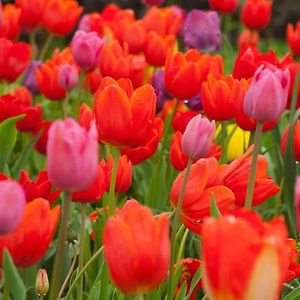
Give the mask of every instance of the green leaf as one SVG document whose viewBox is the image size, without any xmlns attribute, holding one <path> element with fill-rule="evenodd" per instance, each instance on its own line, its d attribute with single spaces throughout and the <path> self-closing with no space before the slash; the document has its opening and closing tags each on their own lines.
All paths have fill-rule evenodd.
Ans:
<svg viewBox="0 0 300 300">
<path fill-rule="evenodd" d="M 175 299 L 178 300 L 183 300 L 186 294 L 187 288 L 187 283 L 188 282 L 184 281 L 180 288 L 179 292 Z"/>
<path fill-rule="evenodd" d="M 213 192 L 211 199 L 210 208 L 210 215 L 213 217 L 217 218 L 221 216 L 221 213 L 217 206 L 214 194 Z"/>
<path fill-rule="evenodd" d="M 200 266 L 197 271 L 193 278 L 190 288 L 189 292 L 184 299 L 185 300 L 189 300 L 196 286 L 200 280 L 202 276 L 202 267 Z"/>
<path fill-rule="evenodd" d="M 13 299 L 18 300 L 25 300 L 26 294 L 26 290 L 24 285 L 17 270 L 11 257 L 7 249 L 5 249 L 3 255 L 3 269 L 5 276 L 5 285 L 9 285 L 11 293 L 13 297 Z"/>
<path fill-rule="evenodd" d="M 300 287 L 298 287 L 295 289 L 290 293 L 283 298 L 283 300 L 296 300 L 300 299 Z"/>
<path fill-rule="evenodd" d="M 96 300 L 100 299 L 101 283 L 101 281 L 99 281 L 95 284 L 94 284 L 87 299 L 88 300 Z"/>
<path fill-rule="evenodd" d="M 17 130 L 15 126 L 15 123 L 25 117 L 25 115 L 21 115 L 19 116 L 18 116 L 7 119 L 0 124 L 0 171 L 3 171 L 5 165 L 8 161 L 10 157 L 12 151 L 15 145 L 17 137 Z"/>
<path fill-rule="evenodd" d="M 158 290 L 155 290 L 145 295 L 146 300 L 158 300 L 162 299 L 162 298 Z"/>
</svg>

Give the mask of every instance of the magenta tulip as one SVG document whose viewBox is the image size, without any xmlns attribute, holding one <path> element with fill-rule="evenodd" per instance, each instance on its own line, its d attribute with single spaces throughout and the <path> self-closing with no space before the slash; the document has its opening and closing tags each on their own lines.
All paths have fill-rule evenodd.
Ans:
<svg viewBox="0 0 300 300">
<path fill-rule="evenodd" d="M 250 117 L 262 122 L 267 121 L 274 121 L 278 120 L 286 107 L 290 81 L 290 74 L 287 68 L 283 71 L 271 65 L 266 66 L 262 66 L 258 68 L 254 75 L 253 80 L 244 100 L 244 112 Z"/>
<path fill-rule="evenodd" d="M 182 137 L 181 147 L 183 151 L 187 156 L 196 158 L 205 157 L 210 151 L 215 133 L 215 121 L 210 122 L 207 118 L 202 118 L 200 114 L 191 119 L 188 124 L 186 128 Z"/>
<path fill-rule="evenodd" d="M 50 180 L 53 185 L 63 190 L 72 191 L 80 191 L 86 189 L 94 180 L 96 176 L 98 165 L 98 149 L 97 132 L 95 124 L 92 123 L 89 131 L 79 125 L 77 122 L 70 118 L 63 121 L 55 121 L 49 129 L 47 147 L 47 165 L 49 177 Z"/>
<path fill-rule="evenodd" d="M 61 87 L 67 90 L 70 90 L 76 87 L 78 83 L 78 74 L 77 69 L 73 66 L 69 64 L 63 64 L 59 69 L 58 78 L 58 82 Z"/>
<path fill-rule="evenodd" d="M 9 180 L 0 182 L 0 235 L 9 233 L 10 232 L 17 228 L 21 221 L 23 217 L 26 202 L 26 198 L 24 190 L 20 184 L 12 180 Z"/>
</svg>

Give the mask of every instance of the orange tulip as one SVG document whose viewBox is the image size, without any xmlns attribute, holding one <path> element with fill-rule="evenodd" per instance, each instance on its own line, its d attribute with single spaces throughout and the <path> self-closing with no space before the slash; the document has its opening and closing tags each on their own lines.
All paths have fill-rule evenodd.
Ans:
<svg viewBox="0 0 300 300">
<path fill-rule="evenodd" d="M 79 112 L 79 116 L 78 121 L 81 126 L 88 130 L 90 129 L 91 123 L 94 119 L 94 114 L 92 110 L 87 104 L 83 103 L 84 104 L 81 104 Z"/>
<path fill-rule="evenodd" d="M 164 281 L 167 276 L 170 259 L 169 222 L 167 215 L 163 215 L 155 219 L 149 208 L 141 205 L 136 200 L 129 200 L 116 216 L 108 220 L 104 229 L 104 253 L 108 266 L 111 278 L 114 283 L 124 294 L 131 295 L 136 295 L 148 292 L 156 288 Z"/>
<path fill-rule="evenodd" d="M 12 40 L 17 40 L 20 34 L 20 24 L 21 10 L 15 6 L 11 4 L 6 4 L 3 8 L 2 12 L 3 14 L 3 21 L 1 26 L 0 27 L 0 37 L 3 37 Z"/>
<path fill-rule="evenodd" d="M 287 282 L 292 280 L 298 277 L 300 277 L 300 264 L 298 263 L 299 259 L 299 253 L 297 247 L 297 242 L 293 239 L 289 238 L 286 242 L 288 248 L 289 260 L 289 267 L 287 272 L 284 278 L 284 281 Z"/>
<path fill-rule="evenodd" d="M 146 33 L 141 21 L 135 21 L 124 28 L 123 43 L 127 43 L 129 50 L 130 53 L 138 53 L 142 51 L 143 51 L 145 42 L 146 42 Z"/>
<path fill-rule="evenodd" d="M 299 162 L 300 162 L 300 121 L 298 120 L 297 119 L 296 125 L 294 129 L 294 139 L 293 137 L 294 145 L 294 150 L 295 160 Z M 283 154 L 285 154 L 287 141 L 290 125 L 285 129 L 285 130 L 282 136 L 281 145 L 281 149 Z"/>
<path fill-rule="evenodd" d="M 210 216 L 210 205 L 212 197 L 214 196 L 217 205 L 222 213 L 231 208 L 235 202 L 235 195 L 231 190 L 222 183 L 222 174 L 224 167 L 218 165 L 217 160 L 213 157 L 206 159 L 201 159 L 191 166 L 182 206 L 181 217 L 183 223 L 190 231 L 200 234 L 201 232 L 201 223 L 205 217 Z M 173 183 L 170 194 L 172 204 L 176 207 L 186 170 L 185 170 L 179 174 Z"/>
<path fill-rule="evenodd" d="M 146 145 L 149 140 L 153 137 L 155 124 L 157 118 L 155 118 L 156 95 L 153 89 L 150 85 L 145 85 L 133 91 L 131 82 L 127 79 L 122 79 L 117 82 L 109 77 L 103 79 L 102 84 L 95 96 L 94 109 L 99 136 L 100 141 L 118 146 L 133 148 Z"/>
<path fill-rule="evenodd" d="M 152 31 L 147 34 L 144 52 L 145 54 L 146 61 L 151 65 L 159 67 L 164 65 L 165 63 L 166 57 L 168 50 L 173 48 L 176 42 L 176 36 L 172 35 L 168 35 L 164 37 L 160 36 L 159 34 L 154 31 Z"/>
<path fill-rule="evenodd" d="M 0 236 L 0 258 L 2 256 L 4 248 L 7 248 L 11 255 L 17 267 L 25 268 L 33 266 L 43 258 L 51 242 L 59 220 L 60 212 L 60 207 L 56 206 L 55 208 L 51 209 L 48 201 L 42 198 L 38 198 L 28 203 L 26 206 L 24 215 L 20 225 L 12 232 L 6 235 Z"/>
<path fill-rule="evenodd" d="M 83 8 L 79 6 L 76 0 L 48 0 L 45 5 L 44 9 L 43 22 L 44 27 L 52 34 L 60 36 L 64 36 L 70 34 L 74 28 L 80 17 L 83 11 Z"/>
<path fill-rule="evenodd" d="M 47 60 L 45 63 L 35 70 L 36 77 L 39 88 L 41 93 L 50 100 L 55 100 L 59 101 L 64 99 L 66 95 L 66 90 L 61 87 L 58 82 L 58 78 L 59 66 L 55 64 L 52 60 Z"/>
<path fill-rule="evenodd" d="M 14 43 L 9 40 L 4 38 L 0 38 L 0 80 L 7 80 L 13 82 L 26 70 L 29 64 L 31 56 L 31 49 L 29 44 L 18 42 Z"/>
<path fill-rule="evenodd" d="M 288 24 L 286 32 L 288 45 L 289 47 L 295 55 L 296 56 L 300 56 L 300 21 L 298 21 L 295 27 L 290 23 Z"/>
<path fill-rule="evenodd" d="M 204 287 L 210 300 L 222 300 L 226 299 L 235 300 L 257 299 L 270 300 L 278 300 L 282 286 L 283 280 L 288 268 L 288 253 L 286 245 L 287 231 L 286 227 L 282 218 L 275 219 L 269 223 L 264 223 L 255 212 L 242 210 L 229 215 L 223 216 L 217 219 L 207 218 L 204 222 L 202 233 L 202 252 L 204 271 L 203 277 Z"/>
<path fill-rule="evenodd" d="M 46 0 L 16 0 L 15 2 L 17 7 L 21 9 L 21 17 L 20 22 L 23 27 L 28 30 L 31 30 L 36 28 L 40 26 L 42 22 L 44 12 L 44 8 L 47 2 Z"/>
<path fill-rule="evenodd" d="M 228 165 L 223 174 L 223 184 L 227 187 L 231 189 L 235 195 L 237 205 L 244 206 L 246 197 L 246 192 L 248 183 L 250 168 L 252 160 L 251 154 L 253 150 L 253 146 L 251 146 L 245 154 Z M 259 155 L 258 157 L 253 199 L 253 205 L 258 205 L 264 202 L 271 197 L 278 193 L 280 189 L 275 183 L 271 177 L 267 176 L 268 166 L 268 161 L 263 155 Z"/>
<path fill-rule="evenodd" d="M 201 93 L 201 102 L 205 113 L 208 118 L 218 121 L 226 121 L 231 119 L 235 117 L 235 112 L 237 105 L 236 105 L 240 98 L 244 97 L 241 83 L 230 75 L 225 77 L 220 76 L 216 77 L 212 75 L 209 75 L 207 80 L 208 81 L 202 84 Z"/>
</svg>

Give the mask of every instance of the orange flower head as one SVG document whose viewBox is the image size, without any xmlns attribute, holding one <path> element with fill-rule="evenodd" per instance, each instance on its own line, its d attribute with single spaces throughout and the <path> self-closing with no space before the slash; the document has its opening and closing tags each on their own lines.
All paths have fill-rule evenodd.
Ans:
<svg viewBox="0 0 300 300">
<path fill-rule="evenodd" d="M 20 225 L 12 232 L 6 235 L 2 235 L 0 238 L 0 256 L 2 257 L 4 248 L 7 248 L 11 255 L 16 266 L 22 268 L 31 267 L 40 261 L 44 256 L 51 242 L 59 220 L 60 212 L 60 207 L 56 206 L 51 210 L 49 202 L 42 198 L 38 198 L 26 204 L 25 212 Z"/>
<path fill-rule="evenodd" d="M 228 165 L 223 174 L 223 184 L 227 187 L 231 189 L 235 195 L 237 205 L 244 206 L 245 202 L 250 169 L 252 160 L 251 154 L 253 150 L 253 146 L 251 146 L 245 154 Z M 259 205 L 278 193 L 280 189 L 276 184 L 271 177 L 267 176 L 268 166 L 268 160 L 262 155 L 258 156 L 257 166 L 254 189 L 253 201 L 253 205 Z"/>
<path fill-rule="evenodd" d="M 165 63 L 166 58 L 168 50 L 172 49 L 174 46 L 176 42 L 176 36 L 174 35 L 168 35 L 164 37 L 163 37 L 156 32 L 152 31 L 147 34 L 147 35 L 144 52 L 145 54 L 146 61 L 150 64 L 154 66 L 160 67 L 164 65 Z"/>
<path fill-rule="evenodd" d="M 209 299 L 220 300 L 226 299 L 237 300 L 255 299 L 274 300 L 279 299 L 279 295 L 281 290 L 284 277 L 288 268 L 288 253 L 286 245 L 287 231 L 283 218 L 280 217 L 268 223 L 264 223 L 254 211 L 239 210 L 228 215 L 222 216 L 217 219 L 207 218 L 204 222 L 202 233 L 202 254 L 204 270 L 203 278 L 204 288 L 208 295 Z"/>
<path fill-rule="evenodd" d="M 80 17 L 83 11 L 83 8 L 79 6 L 76 0 L 48 0 L 44 8 L 43 22 L 43 26 L 51 33 L 58 36 L 64 36 L 70 34 L 74 28 Z"/>
<path fill-rule="evenodd" d="M 13 82 L 26 70 L 29 64 L 31 57 L 31 50 L 30 45 L 20 42 L 14 43 L 9 40 L 4 38 L 0 38 L 0 80 L 7 80 Z"/>
<path fill-rule="evenodd" d="M 111 217 L 107 222 L 104 229 L 104 254 L 109 270 L 111 278 L 115 285 L 126 295 L 136 295 L 148 292 L 158 287 L 167 277 L 170 258 L 169 221 L 167 216 L 163 215 L 155 219 L 149 208 L 141 205 L 136 200 L 129 200 L 115 217 Z"/>
<path fill-rule="evenodd" d="M 284 282 L 287 282 L 292 280 L 298 277 L 300 277 L 300 264 L 298 263 L 299 253 L 297 247 L 297 245 L 296 240 L 289 238 L 288 238 L 286 242 L 287 248 L 288 248 L 289 260 L 289 266 L 288 270 L 284 279 Z"/>
<path fill-rule="evenodd" d="M 287 40 L 288 45 L 289 47 L 295 55 L 296 56 L 300 56 L 300 21 L 298 21 L 295 27 L 290 23 L 288 24 L 286 32 Z"/>
<path fill-rule="evenodd" d="M 141 22 L 142 21 L 135 21 L 127 26 L 124 30 L 123 39 L 123 43 L 127 43 L 129 50 L 129 52 L 135 54 L 143 51 L 146 40 L 146 32 Z"/>
<path fill-rule="evenodd" d="M 16 0 L 15 2 L 17 7 L 21 9 L 21 18 L 20 20 L 21 26 L 28 30 L 32 30 L 35 29 L 41 25 L 43 18 L 44 10 L 45 6 L 48 1 L 44 0 Z"/>
<path fill-rule="evenodd" d="M 295 160 L 299 162 L 300 162 L 300 121 L 298 120 L 297 119 L 296 125 L 294 129 L 294 150 Z M 283 154 L 285 154 L 287 141 L 290 125 L 288 125 L 284 132 L 282 136 L 281 145 L 281 149 Z"/>
<path fill-rule="evenodd" d="M 241 14 L 242 22 L 250 29 L 259 30 L 264 28 L 269 24 L 271 19 L 272 1 L 270 0 L 247 0 L 244 5 L 242 9 L 242 16 Z"/>
<path fill-rule="evenodd" d="M 14 5 L 12 4 L 7 4 L 3 7 L 2 11 L 3 17 L 2 25 L 0 27 L 0 37 L 3 37 L 12 40 L 16 40 L 19 38 L 20 32 L 20 24 L 21 10 Z"/>
<path fill-rule="evenodd" d="M 230 75 L 225 77 L 220 76 L 216 77 L 212 75 L 209 75 L 207 80 L 208 81 L 202 84 L 201 93 L 201 100 L 204 111 L 207 117 L 214 120 L 219 121 L 223 121 L 230 120 L 235 117 L 235 111 L 237 107 L 237 103 L 240 102 L 243 96 L 243 91 L 241 83 Z"/>
<path fill-rule="evenodd" d="M 87 104 L 83 103 L 84 104 L 81 104 L 79 112 L 79 116 L 78 121 L 81 126 L 88 130 L 89 130 L 91 125 L 92 121 L 94 121 L 94 114 L 92 110 Z"/>
</svg>

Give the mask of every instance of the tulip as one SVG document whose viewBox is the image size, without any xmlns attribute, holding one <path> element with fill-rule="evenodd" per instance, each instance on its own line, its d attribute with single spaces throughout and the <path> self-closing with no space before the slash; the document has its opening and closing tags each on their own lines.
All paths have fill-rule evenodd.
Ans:
<svg viewBox="0 0 300 300">
<path fill-rule="evenodd" d="M 49 289 L 49 282 L 47 272 L 45 269 L 39 269 L 38 273 L 36 278 L 35 289 L 38 295 L 43 297 L 44 296 L 46 295 Z"/>
<path fill-rule="evenodd" d="M 207 117 L 219 121 L 225 121 L 234 118 L 236 109 L 236 103 L 240 101 L 243 96 L 243 92 L 241 83 L 237 80 L 233 79 L 231 75 L 224 77 L 214 77 L 213 75 L 209 75 L 207 81 L 208 82 L 203 83 L 201 89 L 201 100 L 204 111 Z"/>
<path fill-rule="evenodd" d="M 141 21 L 135 21 L 124 28 L 123 39 L 123 43 L 127 43 L 130 54 L 131 53 L 135 54 L 143 51 L 145 43 L 146 43 L 146 32 Z"/>
<path fill-rule="evenodd" d="M 251 46 L 257 47 L 259 39 L 259 34 L 258 32 L 254 32 L 249 30 L 245 30 L 239 35 L 238 40 L 238 47 L 241 49 Z"/>
<path fill-rule="evenodd" d="M 94 69 L 98 65 L 101 50 L 104 44 L 104 40 L 100 38 L 96 32 L 91 32 L 87 33 L 79 30 L 75 34 L 72 41 L 72 52 L 74 59 L 78 66 L 86 70 Z"/>
<path fill-rule="evenodd" d="M 142 0 L 141 2 L 145 5 L 159 5 L 163 4 L 165 0 Z"/>
<path fill-rule="evenodd" d="M 232 13 L 237 9 L 239 2 L 238 0 L 209 0 L 209 3 L 212 9 L 219 11 L 220 13 L 227 14 Z"/>
<path fill-rule="evenodd" d="M 126 295 L 136 295 L 148 292 L 156 288 L 164 281 L 167 276 L 170 258 L 169 221 L 165 214 L 155 219 L 149 208 L 141 205 L 136 200 L 129 200 L 115 217 L 111 217 L 107 222 L 104 229 L 104 253 L 111 278 L 115 285 Z"/>
<path fill-rule="evenodd" d="M 69 64 L 65 64 L 61 66 L 60 66 L 58 74 L 58 82 L 61 87 L 66 90 L 71 90 L 75 88 L 77 86 L 78 82 L 78 73 L 75 67 Z"/>
<path fill-rule="evenodd" d="M 269 223 L 264 223 L 254 211 L 241 210 L 231 213 L 234 215 L 226 215 L 217 219 L 207 218 L 204 222 L 202 233 L 202 256 L 204 269 L 203 274 L 204 289 L 208 295 L 209 299 L 214 300 L 228 299 L 237 300 L 256 299 L 273 300 L 279 299 L 280 292 L 282 288 L 283 280 L 288 268 L 288 252 L 286 244 L 287 234 L 287 230 L 282 217 L 275 219 Z"/>
<path fill-rule="evenodd" d="M 216 51 L 220 49 L 221 43 L 221 39 L 220 20 L 218 15 L 215 11 L 210 12 L 206 12 L 199 10 L 193 9 L 188 15 L 185 20 L 182 31 L 183 32 L 184 42 L 187 47 L 196 49 L 204 51 Z"/>
<path fill-rule="evenodd" d="M 286 32 L 288 45 L 289 47 L 295 55 L 296 56 L 300 56 L 300 21 L 298 21 L 296 26 L 295 27 L 290 23 L 288 24 Z"/>
<path fill-rule="evenodd" d="M 43 8 L 44 9 L 43 18 L 42 22 L 44 27 L 51 33 L 58 36 L 64 36 L 70 34 L 73 29 L 78 21 L 83 10 L 83 8 L 79 6 L 76 0 L 63 1 L 65 0 L 48 0 L 45 4 Z"/>
<path fill-rule="evenodd" d="M 300 177 L 299 175 L 296 179 L 295 192 L 295 203 L 296 211 L 297 225 L 297 229 L 299 233 L 300 231 Z"/>
<path fill-rule="evenodd" d="M 10 180 L 0 182 L 0 210 L 1 214 L 0 219 L 0 235 L 6 234 L 11 232 L 16 229 L 19 225 L 23 217 L 25 206 L 26 201 L 24 192 L 21 186 L 17 182 Z"/>
<path fill-rule="evenodd" d="M 97 173 L 98 159 L 98 151 L 97 134 L 95 125 L 92 125 L 89 131 L 83 128 L 72 119 L 70 118 L 63 121 L 55 121 L 50 127 L 47 146 L 47 168 L 50 182 L 55 186 L 61 189 L 69 191 L 78 191 L 86 189 L 91 184 L 95 178 Z"/>
<path fill-rule="evenodd" d="M 52 123 L 49 121 L 42 121 L 36 132 L 33 132 L 34 135 L 39 134 L 37 133 L 41 132 L 41 135 L 35 144 L 35 149 L 41 154 L 46 154 L 47 148 L 48 132 Z"/>
<path fill-rule="evenodd" d="M 14 43 L 4 38 L 0 38 L 0 54 L 1 52 L 0 61 L 0 80 L 7 80 L 13 82 L 26 70 L 29 64 L 31 56 L 31 50 L 30 45 L 20 42 Z"/>
<path fill-rule="evenodd" d="M 299 162 L 300 162 L 300 122 L 298 119 L 297 121 L 294 130 L 294 138 L 293 136 L 294 150 L 295 160 Z M 285 154 L 288 135 L 289 134 L 290 124 L 284 131 L 282 136 L 281 145 L 281 149 L 283 154 Z"/>
<path fill-rule="evenodd" d="M 99 69 L 96 69 L 86 72 L 84 79 L 83 77 L 83 87 L 87 90 L 92 94 L 95 94 L 101 84 L 103 78 L 101 73 Z"/>
<path fill-rule="evenodd" d="M 0 257 L 2 257 L 4 249 L 7 248 L 12 257 L 14 262 L 17 267 L 25 268 L 33 266 L 43 258 L 47 251 L 53 238 L 59 220 L 60 212 L 60 207 L 56 206 L 51 210 L 49 202 L 42 198 L 38 198 L 26 204 L 24 215 L 18 227 L 12 232 L 6 235 L 0 236 Z"/>
<path fill-rule="evenodd" d="M 266 66 L 268 67 L 261 66 L 255 73 L 250 87 L 245 97 L 243 106 L 245 114 L 261 122 L 278 120 L 286 107 L 290 80 L 290 72 L 286 69 L 282 71 L 272 66 Z"/>
<path fill-rule="evenodd" d="M 5 4 L 7 5 L 3 6 L 2 13 L 2 24 L 0 27 L 0 37 L 6 38 L 10 40 L 16 40 L 19 38 L 20 32 L 21 31 L 20 24 L 21 10 L 14 5 L 12 4 Z"/>
<path fill-rule="evenodd" d="M 300 265 L 298 262 L 299 252 L 297 248 L 297 243 L 294 239 L 288 238 L 286 243 L 287 243 L 288 250 L 289 256 L 289 266 L 288 271 L 284 279 L 284 282 L 288 282 L 299 277 L 300 275 Z"/>
<path fill-rule="evenodd" d="M 210 122 L 207 118 L 202 118 L 200 114 L 190 120 L 186 128 L 182 137 L 181 147 L 183 151 L 187 156 L 195 158 L 196 157 L 200 158 L 201 157 L 205 157 L 210 151 L 215 133 L 215 121 Z"/>
<path fill-rule="evenodd" d="M 32 94 L 36 95 L 40 93 L 39 87 L 37 81 L 35 74 L 35 70 L 41 66 L 42 65 L 42 61 L 31 61 L 30 65 L 29 66 L 24 75 L 23 84 Z"/>
<path fill-rule="evenodd" d="M 79 112 L 79 116 L 78 121 L 81 126 L 88 130 L 89 130 L 94 119 L 94 115 L 92 110 L 87 104 L 83 103 L 80 108 Z"/>
<path fill-rule="evenodd" d="M 187 126 L 191 119 L 199 114 L 198 112 L 194 111 L 177 111 L 172 121 L 172 126 L 175 132 L 178 131 L 179 131 L 183 134 Z"/>
</svg>

